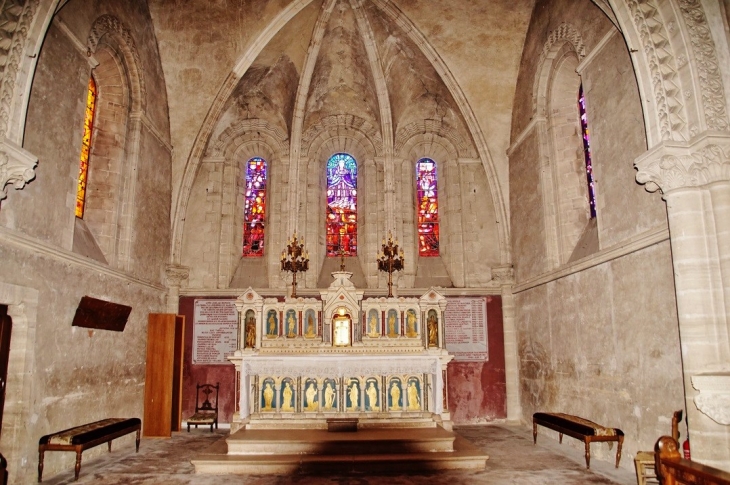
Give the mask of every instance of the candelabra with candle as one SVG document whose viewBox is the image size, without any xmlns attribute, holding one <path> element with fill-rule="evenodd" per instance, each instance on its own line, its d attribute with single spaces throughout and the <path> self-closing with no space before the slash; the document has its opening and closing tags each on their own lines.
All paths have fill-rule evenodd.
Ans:
<svg viewBox="0 0 730 485">
<path fill-rule="evenodd" d="M 391 233 L 389 232 L 387 244 L 384 237 L 382 243 L 382 251 L 379 253 L 377 261 L 379 271 L 388 272 L 388 297 L 392 297 L 392 272 L 403 270 L 404 266 L 404 257 L 402 248 L 399 253 L 398 240 L 393 241 Z"/>
<path fill-rule="evenodd" d="M 308 251 L 304 251 L 304 238 L 298 239 L 295 231 L 292 238 L 287 240 L 287 248 L 281 252 L 281 270 L 293 273 L 292 292 L 292 298 L 296 298 L 296 292 L 297 282 L 296 278 L 298 272 L 306 272 L 309 268 L 309 264 Z"/>
</svg>

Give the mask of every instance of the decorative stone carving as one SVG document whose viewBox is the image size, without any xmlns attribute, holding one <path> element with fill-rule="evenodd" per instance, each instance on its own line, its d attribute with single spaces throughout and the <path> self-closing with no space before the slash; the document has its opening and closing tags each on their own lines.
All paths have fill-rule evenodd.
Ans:
<svg viewBox="0 0 730 485">
<path fill-rule="evenodd" d="M 166 266 L 165 274 L 166 276 L 166 285 L 169 287 L 175 287 L 177 288 L 181 287 L 183 282 L 189 278 L 190 268 L 188 267 L 172 264 Z"/>
<path fill-rule="evenodd" d="M 654 93 L 661 137 L 663 140 L 680 139 L 686 138 L 683 134 L 686 127 L 686 121 L 683 117 L 683 106 L 674 53 L 665 30 L 663 20 L 657 8 L 649 1 L 628 0 L 627 3 L 641 40 L 645 57 L 650 71 Z"/>
<path fill-rule="evenodd" d="M 700 412 L 706 415 L 719 424 L 724 425 L 730 425 L 730 372 L 716 374 L 696 375 L 691 377 L 691 381 L 694 388 L 700 393 L 694 397 L 694 402 Z"/>
<path fill-rule="evenodd" d="M 700 84 L 702 101 L 707 128 L 713 130 L 728 131 L 730 127 L 725 105 L 725 94 L 714 43 L 710 29 L 702 6 L 699 0 L 679 0 L 679 5 L 689 32 L 690 41 L 695 57 Z"/>
<path fill-rule="evenodd" d="M 514 284 L 515 280 L 514 269 L 511 265 L 505 266 L 493 267 L 491 271 L 492 275 L 492 281 L 498 284 L 503 285 L 510 285 Z"/>
<path fill-rule="evenodd" d="M 26 183 L 33 179 L 35 175 L 34 169 L 38 163 L 38 159 L 27 151 L 16 145 L 8 140 L 2 140 L 0 143 L 0 190 L 0 200 L 7 198 L 7 185 L 12 184 L 15 189 L 22 189 Z"/>
<path fill-rule="evenodd" d="M 40 0 L 7 0 L 0 7 L 0 136 L 7 133 L 14 90 L 16 83 L 16 78 L 28 34 L 28 30 L 37 10 Z"/>
<path fill-rule="evenodd" d="M 688 187 L 699 187 L 716 181 L 730 180 L 730 136 L 705 135 L 689 144 L 664 142 L 635 160 L 635 166 L 638 171 L 636 177 L 637 183 L 646 184 L 646 190 L 652 192 L 661 189 L 663 193 L 679 188 Z"/>
<path fill-rule="evenodd" d="M 410 356 L 403 358 L 398 358 L 391 356 L 385 359 L 380 358 L 376 359 L 365 357 L 360 358 L 354 357 L 348 358 L 319 356 L 315 357 L 290 358 L 286 359 L 264 358 L 245 360 L 243 364 L 243 371 L 249 374 L 302 377 L 317 375 L 339 377 L 345 377 L 357 375 L 379 375 L 418 374 L 425 373 L 436 374 L 440 368 L 440 362 L 438 357 L 422 357 Z"/>
</svg>

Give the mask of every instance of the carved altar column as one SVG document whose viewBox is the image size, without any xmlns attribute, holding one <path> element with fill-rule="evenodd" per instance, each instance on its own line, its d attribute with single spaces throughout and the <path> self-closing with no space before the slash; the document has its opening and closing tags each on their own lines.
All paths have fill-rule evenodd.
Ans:
<svg viewBox="0 0 730 485">
<path fill-rule="evenodd" d="M 190 268 L 188 267 L 172 264 L 168 264 L 166 267 L 166 285 L 168 289 L 167 302 L 167 312 L 175 314 L 179 313 L 179 301 L 180 289 L 184 282 L 188 280 Z"/>
<path fill-rule="evenodd" d="M 648 191 L 662 189 L 667 205 L 682 355 L 686 407 L 693 460 L 730 471 L 730 426 L 724 425 L 702 407 L 702 390 L 699 383 L 696 390 L 692 382 L 699 376 L 723 375 L 730 372 L 730 136 L 705 133 L 687 143 L 665 142 L 638 158 L 635 164 L 639 171 L 636 177 L 638 182 L 647 184 Z M 725 406 L 730 405 L 730 390 L 726 390 Z"/>
</svg>

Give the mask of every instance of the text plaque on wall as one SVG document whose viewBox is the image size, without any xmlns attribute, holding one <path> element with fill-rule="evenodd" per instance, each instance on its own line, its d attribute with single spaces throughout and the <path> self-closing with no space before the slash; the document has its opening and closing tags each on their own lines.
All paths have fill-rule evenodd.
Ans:
<svg viewBox="0 0 730 485">
<path fill-rule="evenodd" d="M 445 312 L 445 339 L 446 349 L 453 354 L 455 361 L 488 361 L 486 297 L 449 297 Z"/>
<path fill-rule="evenodd" d="M 237 342 L 236 338 L 238 315 L 234 300 L 210 300 L 196 299 L 194 305 L 193 357 L 193 364 L 213 365 L 218 364 L 230 364 L 226 357 L 235 351 Z"/>
</svg>

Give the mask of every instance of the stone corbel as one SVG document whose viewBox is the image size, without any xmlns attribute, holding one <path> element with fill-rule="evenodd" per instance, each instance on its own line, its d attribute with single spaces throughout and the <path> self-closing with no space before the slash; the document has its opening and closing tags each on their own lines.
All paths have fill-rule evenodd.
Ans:
<svg viewBox="0 0 730 485">
<path fill-rule="evenodd" d="M 493 282 L 501 286 L 506 286 L 514 285 L 515 281 L 514 272 L 512 265 L 506 265 L 504 266 L 493 267 L 491 270 L 492 278 Z"/>
<path fill-rule="evenodd" d="M 0 140 L 0 190 L 0 200 L 7 198 L 7 185 L 12 184 L 16 190 L 24 188 L 25 184 L 33 179 L 36 175 L 34 170 L 38 163 L 38 159 L 30 153 L 14 143 L 6 139 Z"/>
<path fill-rule="evenodd" d="M 165 269 L 166 281 L 166 286 L 169 288 L 175 288 L 179 289 L 183 284 L 189 277 L 190 268 L 185 266 L 178 265 L 172 264 L 168 264 Z"/>
<path fill-rule="evenodd" d="M 650 192 L 660 190 L 665 194 L 674 189 L 704 186 L 714 182 L 730 180 L 730 135 L 723 133 L 714 133 L 706 132 L 694 138 L 687 143 L 672 141 L 664 141 L 636 159 L 634 165 L 637 170 L 636 180 L 641 184 L 646 184 L 646 190 Z"/>
<path fill-rule="evenodd" d="M 694 398 L 694 402 L 698 410 L 719 424 L 724 425 L 730 425 L 730 372 L 721 372 L 712 374 L 700 374 L 691 377 L 692 386 L 699 392 Z"/>
</svg>

